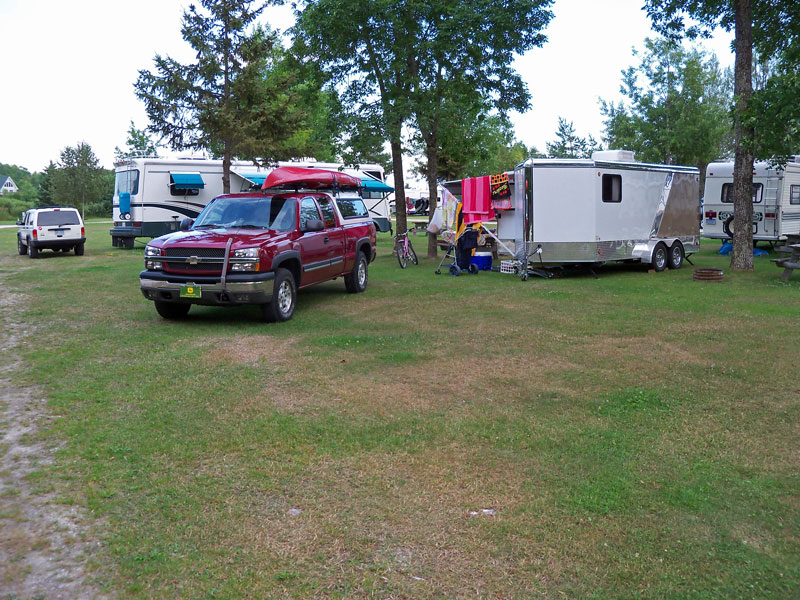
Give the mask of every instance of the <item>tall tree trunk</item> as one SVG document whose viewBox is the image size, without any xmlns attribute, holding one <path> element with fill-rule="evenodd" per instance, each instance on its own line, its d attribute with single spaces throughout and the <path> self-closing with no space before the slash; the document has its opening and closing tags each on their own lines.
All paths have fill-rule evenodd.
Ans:
<svg viewBox="0 0 800 600">
<path fill-rule="evenodd" d="M 395 220 L 395 234 L 405 233 L 407 229 L 406 200 L 404 185 L 401 136 L 399 128 L 392 128 L 390 135 L 390 145 L 392 157 L 393 172 L 395 192 L 395 207 L 396 211 Z"/>
<path fill-rule="evenodd" d="M 230 175 L 232 159 L 232 154 L 227 143 L 224 145 L 223 160 L 223 173 L 222 177 L 223 189 L 223 193 L 227 194 L 230 193 Z"/>
<path fill-rule="evenodd" d="M 753 209 L 752 200 L 754 155 L 752 148 L 754 130 L 743 123 L 752 91 L 752 0 L 735 0 L 735 47 L 734 90 L 736 101 L 734 120 L 735 126 L 734 199 L 734 224 L 733 247 L 731 255 L 731 268 L 735 270 L 754 270 L 752 226 Z"/>
<path fill-rule="evenodd" d="M 429 224 L 437 207 L 438 199 L 438 187 L 437 183 L 438 171 L 438 145 L 429 143 L 426 143 L 427 175 L 429 194 Z M 430 258 L 437 258 L 437 233 L 429 233 L 427 255 Z"/>
</svg>

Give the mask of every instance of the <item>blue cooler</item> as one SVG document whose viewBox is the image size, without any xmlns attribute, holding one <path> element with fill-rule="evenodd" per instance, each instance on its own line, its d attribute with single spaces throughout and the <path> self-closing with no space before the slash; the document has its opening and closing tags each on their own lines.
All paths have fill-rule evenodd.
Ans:
<svg viewBox="0 0 800 600">
<path fill-rule="evenodd" d="M 475 252 L 471 259 L 471 264 L 475 264 L 479 270 L 490 271 L 492 267 L 492 252 Z"/>
</svg>

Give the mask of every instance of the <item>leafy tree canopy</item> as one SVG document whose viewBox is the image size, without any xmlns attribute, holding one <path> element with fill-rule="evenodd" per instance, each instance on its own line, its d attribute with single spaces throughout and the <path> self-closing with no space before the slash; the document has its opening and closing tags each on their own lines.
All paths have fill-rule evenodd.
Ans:
<svg viewBox="0 0 800 600">
<path fill-rule="evenodd" d="M 158 157 L 157 145 L 151 138 L 146 129 L 137 129 L 133 121 L 131 121 L 126 142 L 126 149 L 122 151 L 119 147 L 115 147 L 115 161 L 120 161 L 126 158 L 141 156 Z"/>
<path fill-rule="evenodd" d="M 695 165 L 704 173 L 707 163 L 732 152 L 732 122 L 730 111 L 732 100 L 732 73 L 721 70 L 716 57 L 698 49 L 687 50 L 678 42 L 662 38 L 645 40 L 646 49 L 639 65 L 623 71 L 621 91 L 628 101 L 615 104 L 601 100 L 601 109 L 605 117 L 605 140 L 609 147 L 634 150 L 638 159 L 648 162 Z"/>
<path fill-rule="evenodd" d="M 567 121 L 564 117 L 559 117 L 555 141 L 546 143 L 547 152 L 547 156 L 553 158 L 589 158 L 594 151 L 599 150 L 602 146 L 590 135 L 584 138 L 576 134 L 573 121 Z"/>
</svg>

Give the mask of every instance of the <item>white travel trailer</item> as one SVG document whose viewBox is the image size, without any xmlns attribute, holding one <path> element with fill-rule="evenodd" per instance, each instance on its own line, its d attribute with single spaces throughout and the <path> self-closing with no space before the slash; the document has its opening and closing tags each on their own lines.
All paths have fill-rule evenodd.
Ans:
<svg viewBox="0 0 800 600">
<path fill-rule="evenodd" d="M 519 165 L 509 176 L 512 189 L 512 209 L 497 211 L 497 236 L 514 254 L 517 270 L 524 280 L 539 267 L 581 263 L 590 264 L 629 260 L 652 264 L 655 270 L 681 267 L 686 256 L 699 251 L 699 170 L 693 167 L 641 163 L 634 160 L 633 152 L 614 150 L 594 152 L 591 159 L 529 159 Z M 461 189 L 450 189 L 457 194 Z"/>
<path fill-rule="evenodd" d="M 793 161 L 788 162 L 784 169 L 766 162 L 758 162 L 754 164 L 752 197 L 753 207 L 753 220 L 752 229 L 754 241 L 764 241 L 775 242 L 790 234 L 800 234 L 800 161 L 800 157 L 796 157 Z M 714 162 L 707 166 L 703 212 L 703 237 L 715 239 L 727 239 L 732 237 L 733 227 L 733 162 Z"/>
<path fill-rule="evenodd" d="M 113 246 L 132 248 L 136 237 L 154 238 L 178 229 L 183 217 L 195 218 L 211 199 L 223 193 L 222 182 L 222 161 L 203 159 L 170 159 L 141 157 L 128 159 L 117 163 L 113 203 L 113 226 L 110 231 Z M 297 166 L 338 170 L 359 177 L 364 185 L 362 194 L 378 231 L 389 231 L 390 218 L 386 195 L 393 189 L 385 184 L 383 167 L 376 164 L 367 164 L 350 167 L 333 163 L 307 162 L 280 162 L 277 166 Z M 260 186 L 272 169 L 259 167 L 248 161 L 235 161 L 232 166 L 230 188 L 233 193 L 247 191 Z"/>
</svg>

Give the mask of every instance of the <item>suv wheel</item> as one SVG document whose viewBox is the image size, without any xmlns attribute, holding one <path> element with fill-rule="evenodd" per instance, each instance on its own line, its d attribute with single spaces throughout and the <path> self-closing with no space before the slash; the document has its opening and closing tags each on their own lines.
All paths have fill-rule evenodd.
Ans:
<svg viewBox="0 0 800 600">
<path fill-rule="evenodd" d="M 159 315 L 165 319 L 173 320 L 185 318 L 190 310 L 191 304 L 167 302 L 155 300 L 155 308 Z"/>
<path fill-rule="evenodd" d="M 84 243 L 81 243 L 76 245 L 74 249 L 75 255 L 80 256 L 84 255 Z"/>
<path fill-rule="evenodd" d="M 20 255 L 24 255 L 27 253 L 27 249 L 25 245 L 22 242 L 21 238 L 18 235 L 18 254 Z"/>
<path fill-rule="evenodd" d="M 362 292 L 366 289 L 368 281 L 368 262 L 364 253 L 359 251 L 356 258 L 356 262 L 351 272 L 344 277 L 346 290 L 350 293 L 357 293 Z"/>
<path fill-rule="evenodd" d="M 29 258 L 33 259 L 38 257 L 38 250 L 33 244 L 29 242 L 27 246 L 27 251 Z"/>
<path fill-rule="evenodd" d="M 290 320 L 295 310 L 297 295 L 297 290 L 294 278 L 288 270 L 278 267 L 274 281 L 272 301 L 262 306 L 263 317 L 266 322 L 282 322 Z"/>
</svg>

